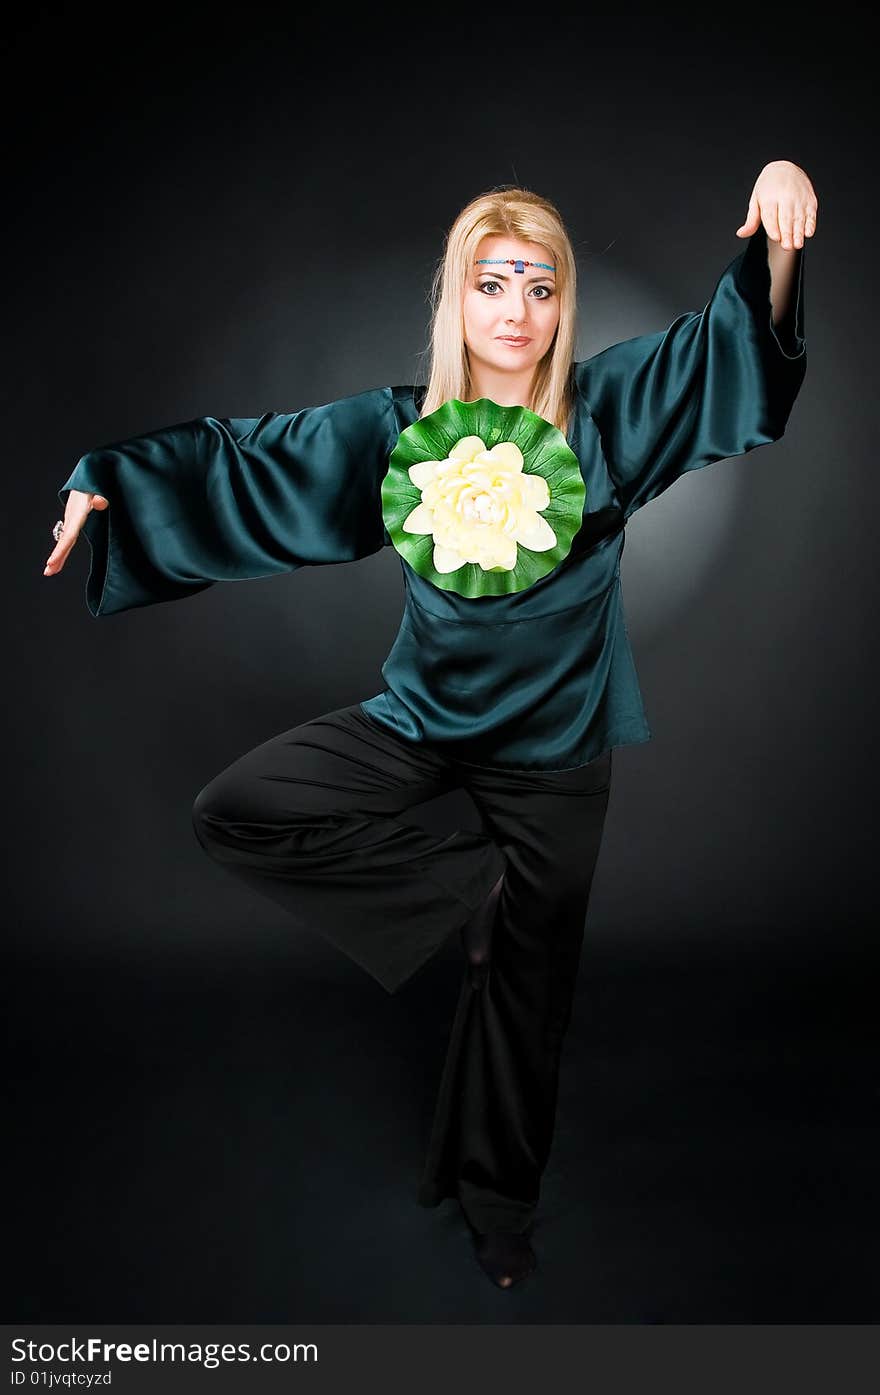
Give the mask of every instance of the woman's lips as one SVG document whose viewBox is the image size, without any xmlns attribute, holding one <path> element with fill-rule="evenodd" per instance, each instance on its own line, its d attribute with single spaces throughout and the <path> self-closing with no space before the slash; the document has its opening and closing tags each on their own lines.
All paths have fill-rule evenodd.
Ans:
<svg viewBox="0 0 880 1395">
<path fill-rule="evenodd" d="M 519 347 L 531 342 L 530 337 L 518 336 L 498 336 L 499 342 L 505 343 L 515 347 Z"/>
</svg>

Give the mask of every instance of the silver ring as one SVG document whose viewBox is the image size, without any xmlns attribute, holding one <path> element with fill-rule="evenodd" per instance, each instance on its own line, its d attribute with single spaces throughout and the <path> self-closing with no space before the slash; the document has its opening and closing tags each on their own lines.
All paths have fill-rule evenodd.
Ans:
<svg viewBox="0 0 880 1395">
<path fill-rule="evenodd" d="M 63 530 L 63 520 L 58 520 L 51 531 L 56 542 L 60 541 L 60 537 Z"/>
</svg>

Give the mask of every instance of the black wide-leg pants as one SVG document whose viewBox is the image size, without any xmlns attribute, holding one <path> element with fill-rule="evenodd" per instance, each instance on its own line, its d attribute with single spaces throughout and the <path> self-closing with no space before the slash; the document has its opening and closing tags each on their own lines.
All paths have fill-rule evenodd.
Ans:
<svg viewBox="0 0 880 1395">
<path fill-rule="evenodd" d="M 248 885 L 282 905 L 304 929 L 323 935 L 393 994 L 478 912 L 503 871 L 505 879 L 492 933 L 489 972 L 479 980 L 465 970 L 441 1083 L 418 1201 L 427 1207 L 454 1196 L 476 1230 L 524 1231 L 533 1218 L 553 1137 L 562 1042 L 569 1022 L 590 894 L 610 791 L 612 750 L 581 767 L 549 772 L 513 771 L 458 763 L 435 746 L 405 741 L 354 704 L 305 722 L 247 752 L 201 790 L 192 808 L 195 833 L 209 855 Z M 478 809 L 485 832 L 456 831 L 444 837 L 398 819 L 406 810 L 456 788 L 464 788 Z"/>
</svg>

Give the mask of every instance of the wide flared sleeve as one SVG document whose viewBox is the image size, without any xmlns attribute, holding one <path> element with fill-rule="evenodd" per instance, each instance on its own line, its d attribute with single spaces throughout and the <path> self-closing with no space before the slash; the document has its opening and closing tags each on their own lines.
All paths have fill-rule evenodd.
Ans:
<svg viewBox="0 0 880 1395">
<path fill-rule="evenodd" d="M 625 518 L 659 494 L 684 473 L 778 440 L 783 434 L 806 371 L 803 287 L 805 248 L 798 249 L 791 301 L 784 319 L 773 325 L 767 235 L 761 228 L 723 272 L 705 309 L 680 315 L 666 330 L 626 340 L 572 366 L 581 407 L 591 414 L 598 428 L 606 463 Z"/>
<path fill-rule="evenodd" d="M 199 418 L 90 451 L 82 456 L 58 495 L 64 505 L 70 489 L 99 493 L 109 500 L 109 508 L 88 513 L 83 529 L 92 551 L 86 590 L 87 607 L 94 617 L 189 596 L 219 581 L 258 578 L 311 565 L 349 561 L 372 554 L 388 543 L 381 507 L 381 482 L 398 432 L 391 390 L 382 387 L 290 414 L 270 412 L 254 418 Z"/>
</svg>

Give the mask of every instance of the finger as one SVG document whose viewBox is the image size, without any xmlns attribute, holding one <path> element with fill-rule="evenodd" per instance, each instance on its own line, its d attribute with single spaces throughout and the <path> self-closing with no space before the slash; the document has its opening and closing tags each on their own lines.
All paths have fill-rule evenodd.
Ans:
<svg viewBox="0 0 880 1395">
<path fill-rule="evenodd" d="M 805 236 L 810 237 L 816 232 L 817 218 L 816 209 L 808 207 L 805 216 Z"/>
<path fill-rule="evenodd" d="M 774 241 L 779 242 L 781 238 L 777 203 L 774 201 L 763 206 L 762 210 L 763 224 L 769 237 Z"/>
<path fill-rule="evenodd" d="M 746 218 L 744 222 L 736 231 L 736 235 L 748 236 L 755 232 L 760 225 L 760 214 L 758 202 L 753 194 L 749 201 L 748 209 Z"/>
<path fill-rule="evenodd" d="M 792 226 L 792 245 L 796 248 L 802 248 L 804 243 L 805 224 L 806 216 L 806 210 L 802 207 L 794 212 Z"/>
<path fill-rule="evenodd" d="M 43 575 L 54 575 L 62 569 L 66 558 L 66 552 L 62 552 L 60 548 L 56 548 L 45 562 Z"/>
<path fill-rule="evenodd" d="M 68 526 L 66 523 L 64 529 L 55 548 L 46 561 L 44 568 L 44 575 L 53 575 L 62 569 L 70 552 L 75 544 L 79 529 L 68 533 Z"/>
<path fill-rule="evenodd" d="M 792 243 L 793 204 L 786 200 L 781 200 L 778 206 L 777 215 L 781 246 L 786 249 L 791 249 Z"/>
<path fill-rule="evenodd" d="M 90 495 L 78 491 L 71 491 L 68 496 L 60 535 L 52 552 L 44 565 L 44 575 L 52 575 L 61 570 L 78 537 L 83 522 L 89 511 L 90 505 Z"/>
</svg>

